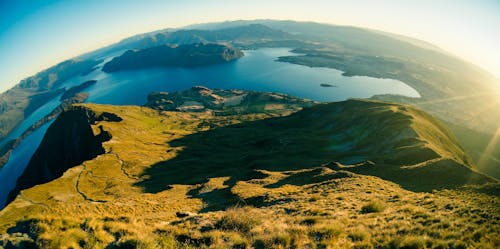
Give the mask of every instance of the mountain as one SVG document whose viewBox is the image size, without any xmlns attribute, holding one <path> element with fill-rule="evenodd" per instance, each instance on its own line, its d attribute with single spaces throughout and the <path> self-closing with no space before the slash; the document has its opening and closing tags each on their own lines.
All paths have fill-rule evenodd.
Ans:
<svg viewBox="0 0 500 249">
<path fill-rule="evenodd" d="M 410 104 L 415 106 L 458 128 L 453 130 L 464 148 L 473 156 L 477 165 L 484 151 L 478 151 L 475 142 L 469 142 L 469 133 L 459 132 L 468 130 L 485 136 L 484 141 L 479 147 L 484 147 L 495 138 L 500 117 L 500 104 L 496 88 L 499 80 L 483 70 L 428 43 L 411 38 L 370 29 L 356 27 L 324 24 L 320 23 L 270 20 L 254 20 L 194 25 L 179 29 L 164 29 L 128 38 L 117 43 L 79 57 L 80 62 L 84 65 L 82 73 L 92 70 L 102 57 L 128 50 L 139 50 L 135 52 L 128 52 L 128 56 L 137 55 L 138 51 L 166 47 L 173 47 L 198 43 L 220 43 L 239 49 L 253 49 L 265 47 L 287 47 L 300 54 L 280 57 L 279 61 L 315 67 L 329 67 L 343 71 L 345 76 L 366 76 L 399 80 L 409 85 L 419 92 L 421 99 L 390 95 L 373 96 L 374 99 Z M 59 77 L 48 85 L 50 72 L 67 68 L 77 62 L 65 62 L 19 85 L 35 87 L 19 89 L 14 88 L 0 96 L 0 138 L 6 136 L 28 115 L 49 99 L 61 94 L 62 90 L 50 86 L 64 81 L 68 77 Z M 482 169 L 488 169 L 487 173 L 496 172 L 500 165 L 497 156 L 483 156 Z M 496 149 L 490 154 L 499 155 L 500 151 Z M 42 87 L 36 88 L 39 81 Z M 139 64 L 143 61 L 134 61 Z"/>
<path fill-rule="evenodd" d="M 194 43 L 196 44 L 182 45 L 173 47 L 165 45 L 143 49 L 135 51 L 129 50 L 120 56 L 114 58 L 103 66 L 102 71 L 109 73 L 124 70 L 141 69 L 151 67 L 191 67 L 204 66 L 229 62 L 238 59 L 244 55 L 240 50 L 225 45 L 215 44 L 208 44 Z"/>
<path fill-rule="evenodd" d="M 286 41 L 270 43 L 258 43 L 249 47 L 268 46 L 275 45 L 294 48 L 299 55 L 280 57 L 280 61 L 315 67 L 329 67 L 343 71 L 345 76 L 366 76 L 399 80 L 411 86 L 419 92 L 421 99 L 390 95 L 381 95 L 372 97 L 375 99 L 410 104 L 428 112 L 454 127 L 453 131 L 461 144 L 480 166 L 481 170 L 498 178 L 500 148 L 496 145 L 489 152 L 485 148 L 497 139 L 498 127 L 500 116 L 498 88 L 500 81 L 489 73 L 431 44 L 415 39 L 385 32 L 363 28 L 307 22 L 267 20 L 254 20 L 252 21 L 234 21 L 193 25 L 187 27 L 194 29 L 221 30 L 255 24 L 259 24 L 291 34 Z M 481 141 L 470 139 L 481 136 Z"/>
<path fill-rule="evenodd" d="M 410 38 L 368 29 L 307 22 L 257 20 L 198 25 L 176 30 L 161 30 L 132 37 L 118 43 L 57 65 L 22 81 L 15 87 L 0 96 L 0 137 L 4 137 L 23 120 L 46 102 L 72 96 L 28 129 L 28 133 L 47 121 L 55 119 L 9 196 L 9 203 L 0 213 L 0 247 L 37 248 L 419 248 L 493 248 L 499 247 L 500 191 L 498 180 L 482 173 L 498 177 L 498 123 L 500 112 L 494 76 L 430 44 Z M 399 80 L 419 91 L 421 98 L 387 95 L 329 103 L 319 103 L 282 94 L 240 90 L 209 89 L 199 86 L 178 92 L 156 92 L 149 95 L 145 106 L 118 106 L 91 104 L 75 104 L 86 100 L 89 94 L 80 92 L 96 82 L 88 81 L 67 90 L 63 86 L 78 76 L 99 69 L 102 58 L 111 59 L 112 53 L 120 54 L 105 65 L 103 70 L 109 72 L 155 66 L 194 66 L 225 62 L 242 56 L 240 50 L 265 47 L 286 47 L 297 53 L 277 58 L 281 62 L 316 67 L 327 67 L 341 70 L 345 76 L 366 76 Z M 23 136 L 1 148 L 0 163 L 7 161 L 11 149 L 22 140 Z M 118 84 L 103 79 L 103 84 Z"/>
<path fill-rule="evenodd" d="M 90 109 L 77 106 L 64 111 L 49 129 L 40 146 L 31 159 L 23 174 L 19 177 L 16 187 L 9 196 L 9 201 L 15 198 L 20 190 L 32 187 L 38 184 L 45 183 L 60 177 L 68 169 L 105 152 L 101 144 L 111 138 L 109 132 L 102 130 L 94 132 L 90 125 L 100 121 L 122 121 L 117 113 L 103 112 L 97 114 Z M 151 94 L 147 105 L 159 110 L 166 110 L 174 108 L 164 108 L 167 103 L 179 104 L 177 110 L 194 111 L 206 111 L 198 108 L 204 104 L 212 111 L 216 104 L 207 104 L 216 101 L 220 108 L 216 108 L 214 115 L 227 117 L 219 122 L 234 122 L 231 115 L 252 114 L 262 118 L 286 114 L 297 110 L 302 107 L 312 105 L 312 101 L 299 99 L 282 94 L 270 93 L 248 92 L 236 90 L 212 90 L 202 87 L 193 87 L 192 89 L 178 93 L 161 93 Z M 215 125 L 215 122 L 206 125 Z M 179 96 L 183 101 L 178 101 Z"/>
<path fill-rule="evenodd" d="M 252 21 L 232 21 L 220 23 L 212 23 L 188 26 L 188 28 L 214 31 L 259 24 L 291 34 L 286 40 L 292 40 L 301 41 L 300 46 L 290 43 L 299 55 L 280 58 L 281 61 L 310 66 L 335 68 L 342 71 L 349 76 L 365 76 L 394 79 L 402 81 L 416 89 L 422 97 L 421 99 L 406 98 L 398 96 L 376 96 L 378 99 L 409 103 L 429 112 L 442 119 L 460 126 L 492 134 L 496 131 L 498 125 L 497 121 L 500 116 L 500 108 L 491 108 L 492 103 L 497 103 L 498 96 L 494 93 L 500 80 L 489 73 L 455 56 L 427 43 L 414 39 L 384 32 L 364 28 L 308 22 L 269 20 L 254 20 Z"/>
<path fill-rule="evenodd" d="M 186 27 L 182 30 L 155 33 L 156 37 L 152 39 L 152 34 L 145 35 L 130 45 L 129 49 L 135 46 L 150 46 L 148 41 L 171 43 L 193 42 L 193 40 L 227 42 L 238 48 L 281 47 L 292 47 L 299 55 L 280 57 L 280 61 L 316 67 L 330 67 L 343 71 L 346 76 L 364 76 L 395 79 L 410 85 L 419 92 L 422 98 L 412 98 L 389 95 L 374 96 L 375 99 L 404 103 L 414 105 L 459 128 L 453 131 L 469 130 L 486 136 L 486 144 L 493 139 L 498 127 L 500 111 L 496 87 L 500 81 L 489 73 L 429 43 L 395 34 L 363 28 L 308 22 L 269 20 L 253 20 L 251 21 L 233 21 L 192 25 Z M 258 29 L 264 31 L 258 34 L 271 34 L 264 39 L 240 40 L 240 36 L 233 34 L 244 33 L 246 29 Z M 468 133 L 456 132 L 461 144 L 471 154 L 481 154 L 485 151 L 477 151 L 474 142 L 468 142 Z M 488 172 L 492 172 L 499 168 L 498 158 L 487 156 L 483 163 Z M 234 35 L 213 39 L 214 34 L 222 34 L 227 32 Z M 159 39 L 158 36 L 178 37 L 170 39 Z M 500 150 L 495 150 L 492 154 L 499 154 Z M 179 37 L 191 37 L 187 39 Z"/>
<path fill-rule="evenodd" d="M 239 26 L 222 29 L 214 30 L 186 29 L 166 29 L 138 35 L 122 40 L 117 43 L 81 56 L 86 59 L 98 57 L 115 51 L 137 49 L 142 49 L 159 46 L 167 44 L 178 44 L 176 45 L 199 43 L 220 43 L 230 41 L 238 41 L 239 43 L 250 44 L 262 41 L 277 40 L 281 40 L 289 38 L 290 34 L 276 29 L 272 29 L 267 26 L 260 24 L 250 24 Z"/>
<path fill-rule="evenodd" d="M 145 107 L 78 104 L 65 110 L 50 127 L 27 169 L 18 182 L 19 193 L 13 192 L 14 199 L 0 214 L 1 246 L 96 248 L 114 247 L 125 248 L 220 247 L 224 248 L 325 247 L 334 246 L 363 248 L 380 247 L 403 248 L 446 247 L 456 248 L 468 245 L 493 249 L 498 241 L 497 233 L 499 214 L 498 181 L 476 171 L 475 166 L 446 127 L 430 115 L 411 106 L 380 101 L 355 99 L 330 103 L 318 103 L 281 94 L 233 90 L 213 90 L 203 87 L 194 87 L 188 90 L 172 93 L 151 93 Z"/>
<path fill-rule="evenodd" d="M 24 131 L 23 131 L 21 135 L 15 139 L 4 142 L 0 148 L 0 171 L 7 162 L 8 162 L 12 151 L 18 147 L 24 139 L 30 135 L 39 128 L 45 124 L 53 120 L 58 117 L 58 115 L 62 113 L 64 109 L 74 104 L 78 103 L 82 103 L 87 100 L 89 94 L 84 92 L 80 92 L 93 85 L 98 81 L 91 80 L 71 88 L 67 90 L 61 89 L 57 91 L 58 95 L 62 92 L 59 105 L 49 113 L 34 123 Z M 4 199 L 6 193 L 0 195 L 0 199 Z"/>
<path fill-rule="evenodd" d="M 10 133 L 24 118 L 28 116 L 48 101 L 64 92 L 64 89 L 60 89 L 60 85 L 69 79 L 77 75 L 85 74 L 94 69 L 101 61 L 97 60 L 74 60 L 68 60 L 58 64 L 35 75 L 22 80 L 15 86 L 11 89 L 5 92 L 0 94 L 0 141 Z"/>
</svg>

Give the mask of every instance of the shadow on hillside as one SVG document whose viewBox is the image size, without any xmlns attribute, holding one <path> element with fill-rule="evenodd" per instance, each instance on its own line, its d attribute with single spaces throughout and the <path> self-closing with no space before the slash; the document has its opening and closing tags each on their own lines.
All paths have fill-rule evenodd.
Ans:
<svg viewBox="0 0 500 249">
<path fill-rule="evenodd" d="M 354 173 L 377 176 L 385 180 L 395 182 L 405 189 L 416 192 L 431 192 L 438 189 L 452 189 L 459 188 L 465 185 L 482 185 L 487 183 L 491 183 L 498 186 L 498 182 L 492 178 L 472 170 L 469 168 L 450 159 L 443 159 L 435 162 L 431 162 L 427 165 L 422 167 L 406 168 L 408 169 L 401 168 L 401 165 L 387 165 L 379 164 L 369 168 L 355 168 L 348 170 Z"/>
<path fill-rule="evenodd" d="M 262 174 L 255 170 L 286 171 L 302 169 L 310 169 L 325 165 L 330 162 L 361 155 L 369 157 L 371 152 L 365 147 L 355 148 L 349 151 L 337 152 L 329 148 L 332 130 L 323 127 L 327 122 L 314 122 L 306 117 L 298 115 L 292 115 L 287 117 L 273 118 L 242 123 L 191 134 L 179 139 L 170 142 L 168 146 L 183 148 L 174 159 L 158 163 L 145 170 L 143 177 L 144 181 L 137 183 L 147 193 L 157 193 L 167 189 L 174 184 L 185 184 L 192 185 L 206 183 L 209 178 L 222 177 L 230 177 L 223 184 L 227 187 L 206 193 L 200 193 L 200 189 L 192 190 L 189 194 L 194 197 L 201 198 L 210 206 L 205 210 L 220 209 L 234 205 L 241 201 L 238 197 L 231 193 L 231 188 L 239 181 L 262 178 Z M 376 176 L 399 184 L 406 189 L 414 191 L 431 191 L 438 188 L 454 188 L 469 183 L 483 183 L 488 181 L 485 176 L 474 172 L 468 168 L 449 160 L 442 161 L 428 166 L 411 169 L 404 169 L 400 167 L 408 160 L 408 153 L 391 155 L 391 164 L 382 164 L 382 157 L 377 164 L 377 158 L 367 158 L 376 162 L 372 167 L 358 167 L 341 169 L 349 172 Z M 283 184 L 301 185 L 320 181 L 321 177 L 314 178 L 297 175 L 269 187 L 278 187 Z M 421 158 L 418 153 L 412 153 L 413 157 Z M 340 173 L 336 177 L 343 177 Z"/>
<path fill-rule="evenodd" d="M 262 174 L 254 170 L 261 169 L 279 171 L 299 169 L 316 167 L 326 162 L 327 158 L 332 158 L 332 153 L 321 149 L 326 147 L 327 137 L 319 132 L 304 132 L 310 129 L 307 124 L 300 123 L 298 119 L 292 116 L 254 121 L 218 128 L 207 131 L 195 133 L 170 142 L 169 146 L 183 148 L 175 158 L 155 164 L 146 170 L 142 176 L 147 179 L 136 184 L 143 188 L 145 192 L 156 193 L 168 189 L 169 185 L 176 184 L 199 184 L 207 182 L 208 178 L 221 177 L 230 177 L 223 184 L 227 186 L 226 191 L 219 190 L 215 192 L 196 195 L 196 190 L 190 191 L 193 196 L 204 198 L 208 203 L 212 202 L 233 204 L 239 200 L 230 193 L 230 188 L 234 186 L 238 181 L 251 179 L 262 178 Z"/>
</svg>

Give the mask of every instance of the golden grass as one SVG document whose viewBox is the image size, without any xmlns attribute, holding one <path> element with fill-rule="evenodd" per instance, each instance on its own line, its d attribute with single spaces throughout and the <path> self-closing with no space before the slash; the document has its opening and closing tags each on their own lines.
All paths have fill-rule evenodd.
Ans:
<svg viewBox="0 0 500 249">
<path fill-rule="evenodd" d="M 158 185 L 157 191 L 147 191 L 142 183 L 155 175 L 143 174 L 153 166 L 162 167 L 163 173 L 183 164 L 160 164 L 175 160 L 188 160 L 201 151 L 226 142 L 239 146 L 241 140 L 227 140 L 220 134 L 219 143 L 203 145 L 203 135 L 210 139 L 211 129 L 219 130 L 228 125 L 270 117 L 262 114 L 216 117 L 206 113 L 161 112 L 141 107 L 125 107 L 85 104 L 94 111 L 115 113 L 124 119 L 120 122 L 100 122 L 94 125 L 94 129 L 100 125 L 112 134 L 112 139 L 103 144 L 106 153 L 66 171 L 63 176 L 51 182 L 22 191 L 15 201 L 0 212 L 0 246 L 30 244 L 45 248 L 103 248 L 107 247 L 166 248 L 417 248 L 458 248 L 464 245 L 477 248 L 498 248 L 500 244 L 500 199 L 477 191 L 459 190 L 443 190 L 425 193 L 418 193 L 406 190 L 396 184 L 377 177 L 346 172 L 352 168 L 333 169 L 318 163 L 331 156 L 332 150 L 319 148 L 316 138 L 324 138 L 325 131 L 316 126 L 308 137 L 293 130 L 283 132 L 283 139 L 290 133 L 312 143 L 300 146 L 311 146 L 318 157 L 296 156 L 290 141 L 279 140 L 290 152 L 286 156 L 302 159 L 283 167 L 273 167 L 273 158 L 263 159 L 253 168 L 231 168 L 232 165 L 213 165 L 216 170 L 230 168 L 217 174 L 200 175 L 196 171 L 199 167 L 228 161 L 227 157 L 240 159 L 248 150 L 218 158 L 221 154 L 212 155 L 208 164 L 204 158 L 196 161 L 198 168 L 175 169 L 178 175 L 167 175 L 152 182 Z M 199 146 L 199 151 L 186 146 L 179 146 L 179 139 L 185 139 L 194 134 L 203 134 L 194 146 Z M 458 151 L 439 149 L 439 155 L 457 160 Z M 432 146 L 443 146 L 453 140 L 429 140 Z M 189 179 L 186 183 L 165 184 L 169 179 Z M 421 137 L 447 135 L 422 132 Z M 425 120 L 421 123 L 433 127 L 439 125 Z M 302 169 L 291 164 L 307 164 Z M 275 124 L 279 119 L 262 125 Z M 188 215 L 179 216 L 180 212 Z"/>
</svg>

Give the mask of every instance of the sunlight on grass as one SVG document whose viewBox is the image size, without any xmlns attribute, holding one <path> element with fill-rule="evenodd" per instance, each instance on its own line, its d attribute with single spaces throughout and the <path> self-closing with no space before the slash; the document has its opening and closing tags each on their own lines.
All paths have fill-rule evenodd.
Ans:
<svg viewBox="0 0 500 249">
<path fill-rule="evenodd" d="M 0 213 L 0 245 L 12 244 L 50 248 L 328 248 L 419 248 L 456 248 L 464 244 L 480 248 L 495 248 L 498 244 L 499 197 L 473 191 L 441 190 L 430 192 L 411 192 L 416 187 L 463 186 L 462 178 L 472 174 L 466 156 L 456 144 L 446 127 L 429 115 L 409 106 L 367 100 L 351 100 L 346 102 L 318 105 L 292 115 L 254 114 L 219 116 L 208 113 L 165 112 L 143 107 L 131 107 L 84 104 L 96 113 L 111 112 L 124 119 L 119 122 L 100 121 L 92 125 L 97 132 L 100 126 L 113 136 L 103 144 L 105 153 L 67 170 L 62 177 L 24 191 Z M 374 160 L 352 164 L 332 161 L 343 157 L 350 158 L 361 153 Z M 354 138 L 362 138 L 351 146 L 349 153 L 332 149 L 330 144 L 350 141 Z M 420 176 L 427 172 L 431 175 L 444 171 L 450 176 L 442 180 Z M 372 146 L 397 149 L 366 153 Z M 479 183 L 489 180 L 478 174 Z M 386 144 L 379 146 L 382 135 Z M 369 114 L 363 113 L 365 108 L 370 108 Z M 386 136 L 396 131 L 398 135 Z"/>
<path fill-rule="evenodd" d="M 420 102 L 418 102 L 419 105 L 423 105 L 440 103 L 451 102 L 460 101 L 468 99 L 478 98 L 488 96 L 493 96 L 494 94 L 495 93 L 487 92 L 482 92 L 474 94 L 462 96 L 456 96 L 447 98 L 443 98 L 439 99 L 426 101 Z"/>
<path fill-rule="evenodd" d="M 490 111 L 495 110 L 495 109 L 500 107 L 500 97 L 499 95 L 499 99 L 486 106 L 480 110 L 476 111 L 469 119 L 466 120 L 470 121 L 474 119 L 478 116 L 489 113 Z M 500 123 L 500 120 L 497 122 Z"/>
<path fill-rule="evenodd" d="M 478 165 L 481 166 L 484 164 L 488 157 L 492 155 L 494 149 L 500 141 L 500 124 L 496 131 L 492 137 L 485 150 L 482 154 L 478 162 Z"/>
</svg>

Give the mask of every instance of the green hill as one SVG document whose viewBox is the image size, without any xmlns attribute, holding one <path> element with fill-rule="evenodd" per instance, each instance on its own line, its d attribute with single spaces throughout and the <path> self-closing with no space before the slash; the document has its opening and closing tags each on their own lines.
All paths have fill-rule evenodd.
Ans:
<svg viewBox="0 0 500 249">
<path fill-rule="evenodd" d="M 338 247 L 345 248 L 463 248 L 467 247 L 494 248 L 499 245 L 499 213 L 498 182 L 476 171 L 469 158 L 458 145 L 445 126 L 426 113 L 406 105 L 368 100 L 351 100 L 334 103 L 319 104 L 280 94 L 208 89 L 201 86 L 176 93 L 154 93 L 148 99 L 148 107 L 80 104 L 66 110 L 51 126 L 25 172 L 18 182 L 21 191 L 0 214 L 0 245 L 51 248 L 312 248 Z M 44 171 L 29 175 L 30 168 Z"/>
</svg>

